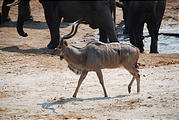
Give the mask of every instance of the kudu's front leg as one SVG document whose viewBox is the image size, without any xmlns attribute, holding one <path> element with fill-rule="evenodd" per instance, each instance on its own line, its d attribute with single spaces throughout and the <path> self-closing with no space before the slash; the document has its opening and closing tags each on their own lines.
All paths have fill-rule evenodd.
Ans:
<svg viewBox="0 0 179 120">
<path fill-rule="evenodd" d="M 102 86 L 104 92 L 104 96 L 107 97 L 108 97 L 104 84 L 103 77 L 101 69 L 100 69 L 96 71 L 96 73 L 99 79 L 100 83 Z"/>
<path fill-rule="evenodd" d="M 79 79 L 77 87 L 73 95 L 73 97 L 76 97 L 77 94 L 81 84 L 85 78 L 88 72 L 87 71 L 83 71 Z"/>
</svg>

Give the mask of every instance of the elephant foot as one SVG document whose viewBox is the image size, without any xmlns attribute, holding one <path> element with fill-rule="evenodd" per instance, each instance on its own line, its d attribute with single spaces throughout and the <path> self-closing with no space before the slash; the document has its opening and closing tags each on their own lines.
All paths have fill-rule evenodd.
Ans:
<svg viewBox="0 0 179 120">
<path fill-rule="evenodd" d="M 157 45 L 153 46 L 151 46 L 150 49 L 150 53 L 159 53 L 157 47 Z"/>
<path fill-rule="evenodd" d="M 160 53 L 156 50 L 150 50 L 150 53 Z"/>
<path fill-rule="evenodd" d="M 12 20 L 8 17 L 4 18 L 2 17 L 1 23 L 10 22 Z"/>
<path fill-rule="evenodd" d="M 100 40 L 99 39 L 100 42 L 105 43 L 110 43 L 108 41 Z"/>
<path fill-rule="evenodd" d="M 139 49 L 140 51 L 140 53 L 144 53 L 144 49 Z"/>
<path fill-rule="evenodd" d="M 144 48 L 142 47 L 138 47 L 140 51 L 140 53 L 143 53 L 144 52 Z"/>
<path fill-rule="evenodd" d="M 25 18 L 25 21 L 32 22 L 33 21 L 33 17 L 31 16 L 29 16 Z"/>
<path fill-rule="evenodd" d="M 110 43 L 117 42 L 119 43 L 119 41 L 117 40 L 113 41 L 110 41 Z"/>
<path fill-rule="evenodd" d="M 46 46 L 50 49 L 55 49 L 59 44 L 59 42 L 51 42 Z"/>
</svg>

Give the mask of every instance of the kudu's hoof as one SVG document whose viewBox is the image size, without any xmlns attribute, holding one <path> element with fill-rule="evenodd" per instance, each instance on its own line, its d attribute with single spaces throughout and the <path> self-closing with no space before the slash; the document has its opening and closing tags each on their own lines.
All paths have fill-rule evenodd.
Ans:
<svg viewBox="0 0 179 120">
<path fill-rule="evenodd" d="M 71 96 L 74 98 L 76 98 L 76 95 Z"/>
<path fill-rule="evenodd" d="M 131 87 L 128 87 L 128 91 L 130 95 L 131 92 Z"/>
</svg>

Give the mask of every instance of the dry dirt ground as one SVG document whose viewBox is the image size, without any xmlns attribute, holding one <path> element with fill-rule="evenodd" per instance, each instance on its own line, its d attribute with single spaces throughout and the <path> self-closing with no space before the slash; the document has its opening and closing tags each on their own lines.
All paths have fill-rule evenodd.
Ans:
<svg viewBox="0 0 179 120">
<path fill-rule="evenodd" d="M 49 31 L 45 22 L 42 6 L 37 0 L 32 0 L 31 3 L 32 12 L 35 22 L 26 22 L 25 29 L 29 36 L 25 38 L 19 36 L 16 31 L 17 6 L 12 8 L 10 12 L 11 22 L 4 24 L 0 27 L 0 119 L 5 120 L 22 119 L 37 120 L 43 119 L 47 120 L 62 119 L 175 119 L 179 119 L 179 53 L 171 54 L 149 54 L 147 53 L 141 54 L 139 59 L 141 79 L 141 94 L 136 94 L 136 84 L 135 82 L 132 88 L 132 93 L 128 95 L 127 88 L 132 76 L 125 70 L 121 68 L 113 69 L 107 69 L 103 70 L 105 86 L 110 97 L 104 99 L 102 89 L 94 72 L 89 73 L 82 85 L 76 99 L 71 97 L 76 87 L 79 76 L 69 70 L 65 61 L 60 61 L 59 57 L 49 55 L 51 51 L 45 48 L 50 39 Z M 164 16 L 164 20 L 161 27 L 178 27 L 178 15 L 179 5 L 176 0 L 170 0 L 167 4 L 167 8 Z M 81 25 L 77 34 L 73 39 L 70 39 L 68 43 L 78 46 L 82 46 L 87 42 L 81 38 L 94 38 L 98 39 L 98 30 L 93 30 L 88 27 L 88 25 Z M 61 30 L 61 35 L 69 32 L 70 28 L 67 24 L 63 24 Z M 121 9 L 118 9 L 117 16 L 117 23 L 121 22 L 122 16 Z M 0 0 L 0 5 L 3 2 Z"/>
</svg>

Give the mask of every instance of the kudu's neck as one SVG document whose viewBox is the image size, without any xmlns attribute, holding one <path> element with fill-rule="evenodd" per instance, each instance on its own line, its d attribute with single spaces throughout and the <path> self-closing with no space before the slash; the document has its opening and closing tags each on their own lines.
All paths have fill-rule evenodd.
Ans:
<svg viewBox="0 0 179 120">
<path fill-rule="evenodd" d="M 68 45 L 69 46 L 65 48 L 64 55 L 65 58 L 68 63 L 78 64 L 82 62 L 82 56 L 81 58 L 82 54 L 82 52 L 81 54 L 80 48 L 75 47 Z"/>
</svg>

